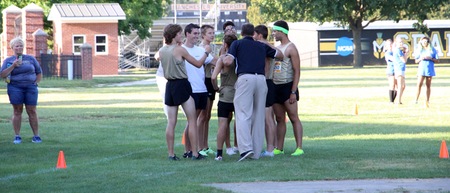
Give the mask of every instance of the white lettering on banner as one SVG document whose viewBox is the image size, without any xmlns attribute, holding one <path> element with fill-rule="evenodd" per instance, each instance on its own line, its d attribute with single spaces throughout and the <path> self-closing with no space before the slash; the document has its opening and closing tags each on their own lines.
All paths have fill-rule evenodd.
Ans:
<svg viewBox="0 0 450 193">
<path fill-rule="evenodd" d="M 236 3 L 232 4 L 221 4 L 219 5 L 219 9 L 222 11 L 232 11 L 243 10 L 247 10 L 246 4 L 244 3 Z M 196 11 L 200 10 L 199 4 L 177 4 L 177 10 L 182 11 Z M 214 8 L 215 6 L 215 4 L 202 4 L 202 10 L 203 10 L 207 11 Z M 174 5 L 172 3 L 171 7 L 173 11 L 174 8 Z"/>
<path fill-rule="evenodd" d="M 443 36 L 445 40 L 442 40 L 441 36 L 439 31 L 432 31 L 430 34 L 429 39 L 430 37 L 430 43 L 436 50 L 440 59 L 446 59 L 450 58 L 450 31 L 445 31 Z M 409 57 L 410 59 L 414 59 L 414 51 L 419 45 L 420 47 L 420 38 L 425 37 L 426 35 L 418 33 L 419 32 L 398 32 L 394 35 L 394 39 L 398 37 L 400 37 L 404 39 L 404 45 L 409 48 Z M 443 42 L 445 41 L 446 43 Z"/>
<path fill-rule="evenodd" d="M 337 51 L 352 51 L 353 50 L 353 46 L 338 46 Z"/>
</svg>

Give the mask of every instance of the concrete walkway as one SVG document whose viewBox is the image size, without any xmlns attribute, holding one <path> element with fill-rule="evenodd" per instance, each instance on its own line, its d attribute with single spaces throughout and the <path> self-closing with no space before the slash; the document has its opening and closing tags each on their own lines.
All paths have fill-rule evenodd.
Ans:
<svg viewBox="0 0 450 193">
<path fill-rule="evenodd" d="M 395 193 L 424 192 L 450 192 L 450 178 L 437 178 L 435 179 L 380 179 L 358 180 L 323 181 L 303 181 L 281 182 L 263 182 L 241 183 L 224 183 L 204 184 L 204 186 L 209 186 L 238 193 L 317 193 L 321 193 L 325 192 L 329 193 L 340 192 L 350 193 L 373 192 L 391 192 Z"/>
<path fill-rule="evenodd" d="M 122 86 L 126 86 L 143 85 L 149 85 L 156 84 L 156 79 L 154 78 L 150 78 L 152 79 L 147 79 L 138 81 L 126 82 L 114 84 L 99 84 L 98 87 L 113 86 L 121 87 Z"/>
</svg>

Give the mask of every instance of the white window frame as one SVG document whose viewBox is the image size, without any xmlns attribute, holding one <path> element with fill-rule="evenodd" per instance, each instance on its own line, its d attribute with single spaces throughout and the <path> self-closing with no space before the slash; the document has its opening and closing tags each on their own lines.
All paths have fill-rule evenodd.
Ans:
<svg viewBox="0 0 450 193">
<path fill-rule="evenodd" d="M 86 44 L 86 35 L 81 35 L 82 34 L 78 35 L 72 35 L 72 53 L 75 55 L 81 55 L 81 47 L 85 42 Z M 75 37 L 82 37 L 83 39 L 83 43 L 75 43 Z M 76 52 L 75 49 L 75 47 L 78 47 L 76 46 L 80 47 L 80 52 Z"/>
<path fill-rule="evenodd" d="M 108 35 L 106 34 L 96 34 L 94 38 L 95 45 L 94 49 L 95 47 L 95 54 L 98 55 L 107 55 L 108 53 Z M 101 36 L 105 37 L 105 42 L 103 43 L 98 43 L 97 41 L 97 37 L 98 37 Z M 103 46 L 105 47 L 105 51 L 103 52 L 98 52 L 97 46 Z"/>
</svg>

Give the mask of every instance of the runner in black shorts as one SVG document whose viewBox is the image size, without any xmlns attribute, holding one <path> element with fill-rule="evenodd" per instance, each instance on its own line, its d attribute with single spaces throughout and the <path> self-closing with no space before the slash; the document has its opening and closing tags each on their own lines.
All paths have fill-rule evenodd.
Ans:
<svg viewBox="0 0 450 193">
<path fill-rule="evenodd" d="M 186 79 L 176 79 L 174 80 L 168 80 L 167 85 L 166 83 L 165 100 L 165 104 L 169 106 L 176 106 L 180 105 L 188 100 L 192 93 L 192 89 L 190 84 L 188 80 Z"/>
<path fill-rule="evenodd" d="M 272 79 L 266 79 L 267 87 L 268 87 L 268 91 L 266 99 L 266 106 L 264 107 L 268 108 L 266 107 L 271 107 L 275 102 L 276 95 L 274 94 L 276 93 L 275 90 L 275 84 L 274 84 Z"/>
<path fill-rule="evenodd" d="M 205 80 L 205 84 L 207 88 L 208 94 L 208 98 L 212 101 L 216 100 L 215 99 L 216 91 L 215 91 L 211 81 L 211 78 L 206 77 Z"/>
<path fill-rule="evenodd" d="M 198 110 L 202 110 L 206 109 L 208 93 L 192 93 L 191 95 L 193 98 L 195 102 L 196 109 Z"/>
<path fill-rule="evenodd" d="M 290 98 L 291 92 L 291 88 L 293 84 L 293 82 L 288 82 L 290 83 L 275 85 L 274 90 L 275 93 L 277 93 L 275 96 L 275 103 L 282 104 L 283 104 Z M 299 99 L 299 95 L 298 90 L 295 91 L 296 98 L 297 102 Z"/>
</svg>

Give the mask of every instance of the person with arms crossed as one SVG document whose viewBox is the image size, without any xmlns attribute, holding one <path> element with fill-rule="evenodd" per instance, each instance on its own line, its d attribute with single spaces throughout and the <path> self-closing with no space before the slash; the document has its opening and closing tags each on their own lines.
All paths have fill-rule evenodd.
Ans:
<svg viewBox="0 0 450 193">
<path fill-rule="evenodd" d="M 241 34 L 244 39 L 234 41 L 231 45 L 227 55 L 223 59 L 224 65 L 232 65 L 233 62 L 236 62 L 236 72 L 238 76 L 235 86 L 236 90 L 234 100 L 236 128 L 240 157 L 239 161 L 249 158 L 258 159 L 262 150 L 264 142 L 265 101 L 267 93 L 267 87 L 265 77 L 265 61 L 266 57 L 283 59 L 283 54 L 279 52 L 270 45 L 254 40 L 252 36 L 254 35 L 254 26 L 248 23 L 243 25 Z"/>
<path fill-rule="evenodd" d="M 204 157 L 198 154 L 198 134 L 196 121 L 197 119 L 195 108 L 195 102 L 191 96 L 192 92 L 192 89 L 187 76 L 185 60 L 199 68 L 203 65 L 209 53 L 205 52 L 202 57 L 198 60 L 191 56 L 185 48 L 179 45 L 182 41 L 182 29 L 180 25 L 174 24 L 169 24 L 163 29 L 163 34 L 166 45 L 160 48 L 159 52 L 161 64 L 164 72 L 164 76 L 168 81 L 166 86 L 165 97 L 164 101 L 167 106 L 168 122 L 166 129 L 166 140 L 168 148 L 169 160 L 180 160 L 174 153 L 174 132 L 177 120 L 178 110 L 178 106 L 181 105 L 186 115 L 189 126 L 189 140 L 192 146 L 193 154 L 192 159 L 203 159 Z"/>
<path fill-rule="evenodd" d="M 36 111 L 38 98 L 38 84 L 42 78 L 42 70 L 37 60 L 32 55 L 23 54 L 24 42 L 19 36 L 10 41 L 10 46 L 14 53 L 14 55 L 7 58 L 3 61 L 1 72 L 1 77 L 6 78 L 7 86 L 7 91 L 10 102 L 13 108 L 12 124 L 15 132 L 14 144 L 20 144 L 22 140 L 20 133 L 22 119 L 23 107 L 24 105 L 29 118 L 29 123 L 34 135 L 32 139 L 32 143 L 41 143 L 42 141 L 39 135 L 39 125 L 38 116 Z"/>
<path fill-rule="evenodd" d="M 403 40 L 401 37 L 397 36 L 395 40 L 395 45 L 393 49 L 394 72 L 394 74 L 397 84 L 399 100 L 398 99 L 398 104 L 402 104 L 402 97 L 406 86 L 405 83 L 405 77 L 406 65 L 408 54 L 409 52 L 407 48 L 403 46 Z"/>
<path fill-rule="evenodd" d="M 291 122 L 296 143 L 296 148 L 292 156 L 299 156 L 305 153 L 302 148 L 303 129 L 302 124 L 298 116 L 298 103 L 299 97 L 298 86 L 300 79 L 300 59 L 297 48 L 288 38 L 289 26 L 285 21 L 279 20 L 274 23 L 272 34 L 276 41 L 280 41 L 281 44 L 276 47 L 283 53 L 284 57 L 282 60 L 276 60 L 275 62 L 274 75 L 273 80 L 275 84 L 275 91 L 276 95 L 273 107 L 276 118 L 277 126 L 277 147 L 274 151 L 274 155 L 284 154 L 284 140 L 286 132 L 286 126 L 285 115 L 287 114 Z"/>
</svg>

